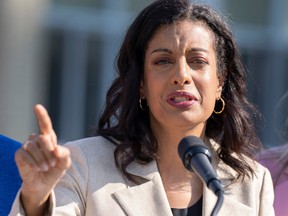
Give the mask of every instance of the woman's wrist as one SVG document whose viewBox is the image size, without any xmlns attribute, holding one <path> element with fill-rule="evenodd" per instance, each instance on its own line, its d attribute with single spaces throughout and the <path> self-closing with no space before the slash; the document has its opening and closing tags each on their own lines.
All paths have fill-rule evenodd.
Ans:
<svg viewBox="0 0 288 216">
<path fill-rule="evenodd" d="M 25 215 L 34 216 L 42 216 L 49 208 L 49 200 L 50 194 L 40 197 L 31 196 L 31 193 L 26 193 L 21 191 L 20 197 L 20 201 L 25 212 Z"/>
</svg>

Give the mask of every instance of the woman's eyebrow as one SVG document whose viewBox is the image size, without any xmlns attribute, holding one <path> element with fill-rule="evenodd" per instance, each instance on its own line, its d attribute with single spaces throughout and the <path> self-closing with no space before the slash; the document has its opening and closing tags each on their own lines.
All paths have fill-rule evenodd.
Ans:
<svg viewBox="0 0 288 216">
<path fill-rule="evenodd" d="M 159 52 L 165 52 L 171 54 L 172 54 L 172 51 L 166 48 L 159 48 L 152 50 L 150 54 L 156 53 Z M 203 52 L 208 53 L 208 50 L 203 48 L 197 47 L 196 48 L 192 48 L 187 50 L 187 52 Z"/>
<path fill-rule="evenodd" d="M 172 53 L 172 51 L 166 48 L 156 48 L 158 49 L 154 49 L 151 53 L 152 54 L 156 52 L 166 52 L 170 54 Z"/>
<path fill-rule="evenodd" d="M 203 48 L 197 47 L 196 48 L 192 48 L 186 51 L 189 52 L 200 52 L 198 51 L 203 52 L 207 53 L 208 51 L 208 50 Z"/>
</svg>

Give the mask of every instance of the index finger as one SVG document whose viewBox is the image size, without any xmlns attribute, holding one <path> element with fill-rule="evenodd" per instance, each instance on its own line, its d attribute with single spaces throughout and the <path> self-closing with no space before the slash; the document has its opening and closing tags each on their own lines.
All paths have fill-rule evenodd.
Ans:
<svg viewBox="0 0 288 216">
<path fill-rule="evenodd" d="M 46 135 L 47 134 L 53 134 L 54 132 L 52 125 L 52 122 L 48 113 L 44 106 L 40 105 L 42 104 L 36 104 L 34 108 L 35 114 L 37 119 L 40 132 L 40 134 Z"/>
</svg>

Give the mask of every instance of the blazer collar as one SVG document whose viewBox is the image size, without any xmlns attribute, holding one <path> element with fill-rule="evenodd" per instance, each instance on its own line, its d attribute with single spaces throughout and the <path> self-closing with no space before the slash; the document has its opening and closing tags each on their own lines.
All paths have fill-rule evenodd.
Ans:
<svg viewBox="0 0 288 216">
<path fill-rule="evenodd" d="M 127 171 L 133 175 L 139 180 L 139 184 L 120 191 L 116 191 L 113 195 L 115 199 L 128 216 L 172 216 L 172 214 L 157 166 L 156 161 L 153 161 L 147 165 L 142 165 L 136 162 L 129 165 Z M 212 140 L 206 139 L 205 143 L 211 151 L 212 155 L 212 165 L 216 171 L 218 176 L 224 187 L 224 199 L 218 215 L 225 216 L 235 215 L 233 216 L 254 215 L 253 209 L 235 200 L 231 199 L 228 195 L 229 187 L 235 179 L 237 173 L 218 158 L 215 149 L 217 149 L 219 145 Z M 217 198 L 211 190 L 204 186 L 203 189 L 203 209 L 202 216 L 210 216 L 215 204 L 216 204 Z"/>
<path fill-rule="evenodd" d="M 145 183 L 119 191 L 118 191 L 113 194 L 115 198 L 124 211 L 128 216 L 172 216 L 172 213 L 161 181 L 160 176 L 156 174 L 151 180 Z"/>
<path fill-rule="evenodd" d="M 243 215 L 247 216 L 251 216 L 255 215 L 255 213 L 253 209 L 241 203 L 234 199 L 231 199 L 227 193 L 226 192 L 224 187 L 224 197 L 222 205 L 218 213 L 218 215 L 225 216 L 232 216 L 230 215 L 237 216 L 243 216 Z M 217 201 L 217 198 L 211 190 L 204 186 L 203 191 L 203 204 L 202 215 L 205 216 L 210 216 Z"/>
<path fill-rule="evenodd" d="M 218 156 L 216 152 L 220 145 L 212 139 L 205 139 L 204 141 L 206 146 L 210 149 L 212 156 L 212 165 L 216 172 L 223 186 L 224 190 L 224 199 L 221 207 L 217 215 L 226 216 L 232 216 L 255 215 L 254 210 L 247 206 L 242 203 L 238 202 L 237 200 L 233 199 L 229 195 L 229 191 L 230 187 L 234 187 L 233 183 L 237 180 L 237 172 L 233 169 L 225 164 Z M 207 187 L 203 187 L 203 209 L 202 216 L 210 216 L 213 209 L 217 201 L 216 195 Z"/>
</svg>

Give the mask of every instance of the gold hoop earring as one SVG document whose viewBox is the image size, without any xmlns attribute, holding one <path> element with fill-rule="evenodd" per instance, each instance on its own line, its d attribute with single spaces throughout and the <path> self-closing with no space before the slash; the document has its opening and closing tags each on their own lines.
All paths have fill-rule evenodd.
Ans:
<svg viewBox="0 0 288 216">
<path fill-rule="evenodd" d="M 142 103 L 142 98 L 140 96 L 139 101 L 139 105 L 141 109 L 141 110 L 145 111 L 146 110 L 148 106 L 146 102 L 146 106 L 147 107 L 143 108 Z"/>
<path fill-rule="evenodd" d="M 215 111 L 215 107 L 213 111 L 215 114 L 221 114 L 224 110 L 225 106 L 225 102 L 222 98 L 221 96 L 219 99 L 217 99 L 218 102 L 220 100 L 222 103 L 222 109 L 219 111 Z"/>
</svg>

